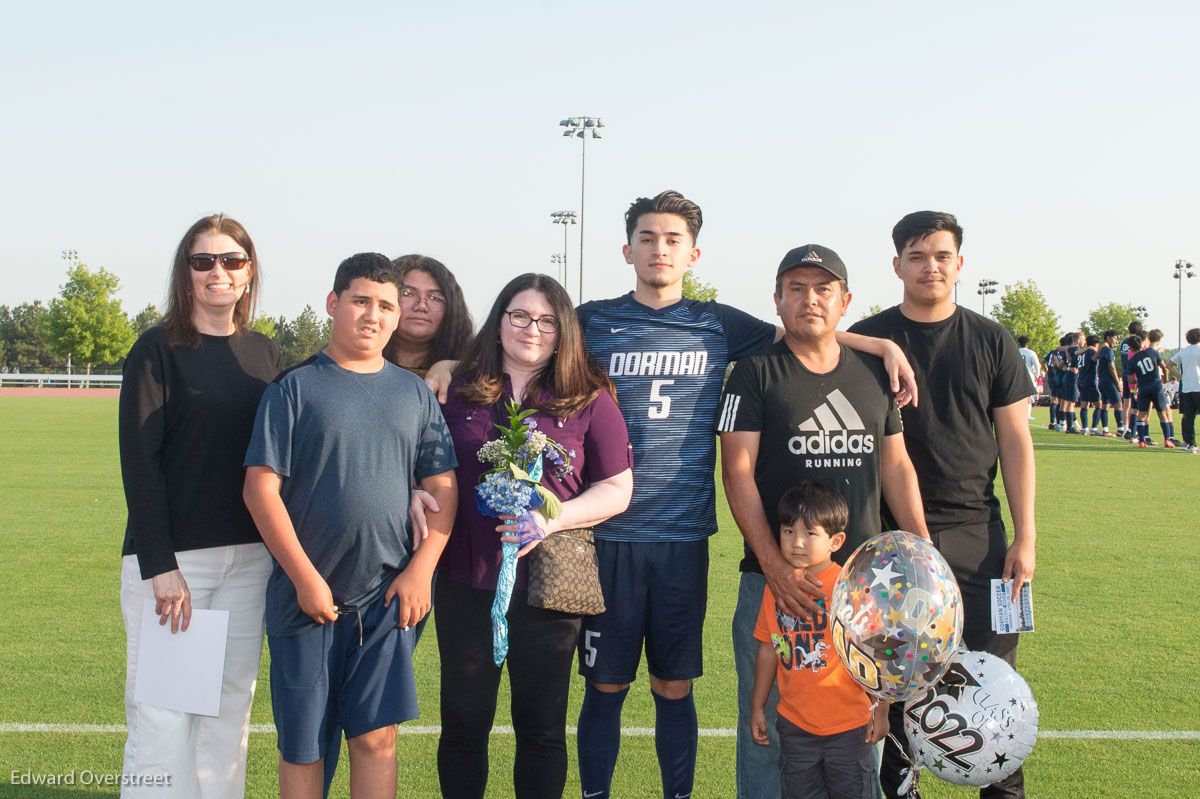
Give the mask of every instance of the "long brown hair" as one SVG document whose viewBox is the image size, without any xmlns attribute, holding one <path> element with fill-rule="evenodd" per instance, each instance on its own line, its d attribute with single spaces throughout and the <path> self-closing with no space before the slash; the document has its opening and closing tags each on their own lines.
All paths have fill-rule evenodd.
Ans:
<svg viewBox="0 0 1200 799">
<path fill-rule="evenodd" d="M 469 343 L 473 333 L 473 323 L 460 286 L 451 271 L 439 261 L 431 257 L 417 254 L 399 256 L 392 262 L 397 271 L 398 281 L 402 292 L 404 277 L 413 271 L 424 272 L 437 284 L 447 303 L 440 323 L 431 345 L 430 355 L 426 363 L 418 364 L 417 368 L 427 369 L 438 361 L 459 359 Z M 396 351 L 399 333 L 395 332 L 383 352 L 384 357 L 398 364 Z"/>
<path fill-rule="evenodd" d="M 546 275 L 527 273 L 514 278 L 502 289 L 480 330 L 471 343 L 455 374 L 473 375 L 472 380 L 455 391 L 457 398 L 467 404 L 481 406 L 495 404 L 500 397 L 504 385 L 502 351 L 499 334 L 509 304 L 516 295 L 527 290 L 538 290 L 547 300 L 559 322 L 557 346 L 549 362 L 529 383 L 526 393 L 533 408 L 565 419 L 590 404 L 601 390 L 607 390 L 616 400 L 616 392 L 607 375 L 588 355 L 579 321 L 569 296 L 557 281 Z"/>
<path fill-rule="evenodd" d="M 202 218 L 192 225 L 183 237 L 176 251 L 170 279 L 167 308 L 161 323 L 165 329 L 169 346 L 186 349 L 199 347 L 201 339 L 192 319 L 195 301 L 192 290 L 191 268 L 189 262 L 192 246 L 202 234 L 227 235 L 237 243 L 251 259 L 246 267 L 252 271 L 245 291 L 234 307 L 233 321 L 239 333 L 246 329 L 255 310 L 261 275 L 261 270 L 254 245 L 244 226 L 222 213 Z"/>
</svg>

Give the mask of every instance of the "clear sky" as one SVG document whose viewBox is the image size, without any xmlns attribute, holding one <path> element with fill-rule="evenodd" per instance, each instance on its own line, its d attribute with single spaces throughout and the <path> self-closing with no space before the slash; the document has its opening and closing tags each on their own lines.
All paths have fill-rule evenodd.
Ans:
<svg viewBox="0 0 1200 799">
<path fill-rule="evenodd" d="M 633 288 L 633 271 L 621 258 L 624 210 L 633 199 L 673 187 L 698 202 L 706 215 L 696 276 L 720 289 L 720 299 L 771 320 L 774 267 L 788 248 L 813 241 L 837 249 L 849 267 L 853 321 L 872 304 L 895 305 L 902 287 L 891 271 L 890 227 L 906 212 L 925 209 L 953 211 L 965 229 L 961 302 L 979 311 L 978 279 L 1037 281 L 1066 329 L 1109 300 L 1142 304 L 1175 345 L 1178 258 L 1200 263 L 1198 6 L 1195 2 L 831 3 L 487 3 L 113 2 L 4 3 L 0 55 L 0 305 L 54 297 L 65 277 L 64 248 L 122 278 L 121 298 L 129 314 L 164 297 L 169 263 L 180 236 L 200 215 L 223 210 L 246 224 L 258 247 L 264 276 L 263 312 L 293 316 L 308 303 L 320 309 L 340 259 L 363 250 L 432 254 L 456 272 L 478 322 L 506 280 L 523 271 L 553 272 L 564 228 L 550 224 L 551 211 L 580 209 L 580 140 L 562 137 L 559 120 L 577 114 L 603 118 L 603 138 L 587 144 L 585 299 L 614 296 Z M 1184 328 L 1200 325 L 1200 276 L 1183 285 Z M 578 228 L 570 228 L 570 292 L 577 295 Z"/>
</svg>

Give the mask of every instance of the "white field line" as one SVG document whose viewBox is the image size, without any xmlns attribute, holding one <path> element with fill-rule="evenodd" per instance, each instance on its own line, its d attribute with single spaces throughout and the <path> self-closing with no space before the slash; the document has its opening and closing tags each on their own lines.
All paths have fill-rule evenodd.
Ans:
<svg viewBox="0 0 1200 799">
<path fill-rule="evenodd" d="M 1200 740 L 1200 730 L 1165 731 L 1161 730 L 1039 730 L 1039 738 L 1082 739 L 1149 740 Z M 0 734 L 50 733 L 55 734 L 124 734 L 126 729 L 124 725 L 45 724 L 0 723 Z M 398 733 L 404 735 L 433 735 L 441 732 L 438 725 L 423 726 L 402 724 L 398 728 Z M 699 730 L 700 737 L 735 738 L 736 730 L 732 728 L 703 728 Z M 646 727 L 624 727 L 621 732 L 624 737 L 646 737 L 654 735 L 654 729 Z M 275 727 L 269 724 L 251 725 L 251 732 L 258 734 L 275 734 Z M 497 735 L 510 735 L 514 732 L 510 725 L 496 725 L 491 732 Z M 576 728 L 570 725 L 566 731 L 572 735 L 576 734 Z"/>
</svg>

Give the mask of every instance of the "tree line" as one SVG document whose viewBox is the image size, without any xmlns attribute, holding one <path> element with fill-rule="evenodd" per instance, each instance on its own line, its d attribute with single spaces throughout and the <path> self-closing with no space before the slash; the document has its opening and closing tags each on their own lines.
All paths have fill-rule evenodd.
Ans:
<svg viewBox="0 0 1200 799">
<path fill-rule="evenodd" d="M 65 372 L 69 362 L 73 371 L 109 373 L 119 372 L 122 359 L 138 336 L 159 322 L 162 313 L 151 303 L 130 318 L 115 295 L 121 284 L 118 277 L 102 267 L 93 272 L 82 262 L 73 262 L 59 295 L 46 304 L 39 300 L 14 306 L 0 305 L 0 370 L 30 373 Z M 1007 286 L 989 314 L 1015 336 L 1028 335 L 1031 349 L 1041 356 L 1056 347 L 1065 330 L 1034 281 L 1020 281 Z M 321 348 L 329 339 L 330 319 L 320 317 L 310 304 L 294 318 L 259 316 L 252 320 L 251 327 L 272 339 L 281 350 L 285 367 L 297 364 Z M 1094 308 L 1075 330 L 1101 335 L 1110 328 L 1124 335 L 1130 322 L 1138 318 L 1149 329 L 1151 325 L 1142 308 L 1112 301 Z M 716 299 L 717 290 L 687 274 L 683 294 L 696 300 Z M 867 316 L 882 309 L 872 305 Z"/>
<path fill-rule="evenodd" d="M 66 373 L 69 363 L 72 371 L 86 374 L 119 372 L 124 357 L 138 336 L 158 323 L 163 314 L 151 303 L 130 318 L 115 295 L 120 285 L 119 278 L 102 267 L 93 272 L 84 263 L 76 262 L 70 268 L 59 295 L 47 303 L 37 300 L 13 306 L 0 305 L 0 371 L 29 373 Z M 261 315 L 252 320 L 251 327 L 272 339 L 281 350 L 285 367 L 294 365 L 320 349 L 329 340 L 330 320 L 321 318 L 311 306 L 306 306 L 299 315 L 291 319 Z"/>
</svg>

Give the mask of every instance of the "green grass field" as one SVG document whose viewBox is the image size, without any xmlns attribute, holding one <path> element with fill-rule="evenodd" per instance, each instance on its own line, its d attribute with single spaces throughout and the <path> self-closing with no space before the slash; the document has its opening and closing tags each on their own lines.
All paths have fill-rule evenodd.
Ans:
<svg viewBox="0 0 1200 799">
<path fill-rule="evenodd" d="M 1037 631 L 1023 638 L 1018 666 L 1039 700 L 1041 737 L 1025 766 L 1030 797 L 1200 797 L 1200 692 L 1189 676 L 1196 671 L 1190 639 L 1200 621 L 1196 600 L 1200 567 L 1194 498 L 1200 475 L 1200 457 L 1048 432 L 1043 422 L 1033 429 L 1038 463 L 1038 568 L 1034 594 Z M 6 561 L 0 612 L 0 797 L 117 796 L 117 789 L 80 786 L 82 773 L 119 774 L 124 733 L 78 730 L 12 731 L 18 725 L 123 725 L 124 637 L 118 602 L 119 558 L 125 515 L 117 457 L 115 399 L 53 399 L 0 397 L 4 433 L 0 443 L 0 548 Z M 733 797 L 734 744 L 725 732 L 736 725 L 735 687 L 729 632 L 736 589 L 741 540 L 721 499 L 721 531 L 712 541 L 706 644 L 706 676 L 695 683 L 700 726 L 717 733 L 701 737 L 695 797 Z M 630 735 L 624 739 L 613 794 L 624 797 L 651 797 L 660 791 L 652 736 Z M 436 797 L 435 733 L 404 734 L 399 741 L 400 797 Z M 274 736 L 268 732 L 251 734 L 247 796 L 276 796 Z M 416 657 L 423 725 L 438 723 L 436 639 L 427 632 Z M 512 736 L 493 735 L 493 774 L 488 797 L 511 795 Z M 625 706 L 625 727 L 653 727 L 653 709 L 643 675 Z M 51 788 L 11 784 L 26 771 L 38 774 L 77 773 L 77 785 Z M 921 792 L 932 799 L 975 795 L 925 775 Z M 271 723 L 265 659 L 252 721 Z M 1080 731 L 1175 733 L 1176 737 L 1084 738 Z M 578 681 L 568 719 L 573 725 L 583 690 Z M 567 796 L 578 796 L 573 753 Z M 344 764 L 333 795 L 348 793 Z M 508 724 L 503 697 L 496 724 Z"/>
</svg>

